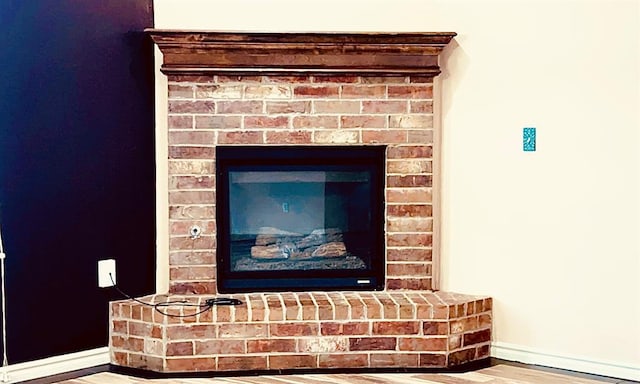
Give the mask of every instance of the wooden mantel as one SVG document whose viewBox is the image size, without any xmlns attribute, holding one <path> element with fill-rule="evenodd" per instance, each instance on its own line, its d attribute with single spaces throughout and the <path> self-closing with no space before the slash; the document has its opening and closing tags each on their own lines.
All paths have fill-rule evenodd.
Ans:
<svg viewBox="0 0 640 384">
<path fill-rule="evenodd" d="M 451 32 L 415 33 L 276 33 L 227 32 L 146 29 L 163 54 L 162 72 L 169 75 L 201 74 L 252 75 L 302 75 L 306 74 L 327 75 L 398 75 L 435 76 L 439 74 L 438 55 L 456 34 Z"/>
</svg>

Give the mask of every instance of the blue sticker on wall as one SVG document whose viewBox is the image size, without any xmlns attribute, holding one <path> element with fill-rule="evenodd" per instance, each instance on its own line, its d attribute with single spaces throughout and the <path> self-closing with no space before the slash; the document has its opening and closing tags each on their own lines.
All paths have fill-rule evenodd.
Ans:
<svg viewBox="0 0 640 384">
<path fill-rule="evenodd" d="M 523 151 L 536 151 L 536 128 L 530 127 L 526 127 L 528 128 L 523 128 Z"/>
</svg>

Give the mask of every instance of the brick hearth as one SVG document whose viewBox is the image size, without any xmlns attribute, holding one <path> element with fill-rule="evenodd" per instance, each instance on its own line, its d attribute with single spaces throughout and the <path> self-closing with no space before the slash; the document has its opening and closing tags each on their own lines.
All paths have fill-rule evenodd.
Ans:
<svg viewBox="0 0 640 384">
<path fill-rule="evenodd" d="M 233 34 L 150 31 L 164 54 L 163 70 L 169 78 L 169 124 L 170 294 L 150 296 L 143 300 L 161 302 L 184 299 L 199 304 L 216 295 L 215 145 L 386 145 L 385 227 L 386 289 L 381 292 L 338 292 L 260 293 L 230 296 L 243 300 L 243 306 L 219 307 L 195 316 L 169 317 L 132 301 L 112 302 L 110 347 L 113 364 L 164 372 L 251 370 L 310 368 L 386 368 L 449 367 L 488 357 L 491 328 L 491 298 L 433 291 L 433 195 L 434 111 L 433 104 L 433 77 L 438 74 L 437 55 L 454 34 L 365 35 L 319 34 Z M 182 316 L 195 313 L 197 308 L 172 308 L 169 313 Z M 203 228 L 202 236 L 192 239 L 188 229 L 195 224 Z"/>
<path fill-rule="evenodd" d="M 221 306 L 196 316 L 182 318 L 165 316 L 148 307 L 130 301 L 114 303 L 112 307 L 112 326 L 111 349 L 113 364 L 164 372 L 306 369 L 329 368 L 392 368 L 449 367 L 488 357 L 491 328 L 491 299 L 442 292 L 388 291 L 389 292 L 300 293 L 231 295 L 247 304 L 235 307 Z M 202 304 L 206 297 L 156 295 L 142 299 L 152 302 L 183 299 Z M 172 315 L 186 315 L 197 312 L 196 308 L 169 310 Z"/>
</svg>

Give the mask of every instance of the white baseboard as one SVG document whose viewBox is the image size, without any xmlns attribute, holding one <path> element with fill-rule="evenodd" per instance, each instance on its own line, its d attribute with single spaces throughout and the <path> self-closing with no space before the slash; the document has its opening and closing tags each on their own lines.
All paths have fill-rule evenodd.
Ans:
<svg viewBox="0 0 640 384">
<path fill-rule="evenodd" d="M 614 362 L 587 358 L 576 356 L 565 356 L 529 347 L 506 343 L 498 342 L 493 342 L 491 349 L 491 356 L 497 358 L 506 360 L 569 370 L 623 379 L 640 381 L 640 365 Z"/>
<path fill-rule="evenodd" d="M 42 359 L 23 363 L 9 365 L 5 368 L 0 368 L 0 373 L 3 373 L 0 379 L 1 381 L 5 372 L 9 383 L 15 383 L 49 376 L 97 366 L 110 363 L 109 347 L 103 347 L 95 349 Z"/>
</svg>

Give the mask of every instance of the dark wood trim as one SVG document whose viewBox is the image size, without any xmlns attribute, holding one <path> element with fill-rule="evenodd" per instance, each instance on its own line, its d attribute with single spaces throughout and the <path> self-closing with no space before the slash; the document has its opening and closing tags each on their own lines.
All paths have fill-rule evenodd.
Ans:
<svg viewBox="0 0 640 384">
<path fill-rule="evenodd" d="M 477 370 L 491 366 L 491 358 L 487 358 L 463 364 L 455 367 L 445 368 L 435 367 L 413 368 L 332 368 L 298 369 L 260 370 L 218 371 L 176 372 L 158 372 L 145 369 L 134 368 L 115 365 L 110 365 L 110 372 L 149 380 L 158 379 L 178 379 L 201 378 L 276 375 L 332 374 L 362 374 L 385 373 L 422 373 L 426 374 L 447 373 L 463 373 Z"/>
<path fill-rule="evenodd" d="M 22 382 L 24 384 L 50 384 L 82 377 L 98 373 L 109 372 L 146 379 L 197 378 L 226 377 L 240 375 L 248 375 L 255 376 L 261 374 L 299 374 L 305 371 L 298 370 L 278 371 L 243 371 L 221 372 L 161 373 L 151 371 L 105 364 L 98 366 Z M 488 358 L 473 363 L 469 363 L 454 369 L 439 368 L 397 369 L 376 369 L 308 370 L 308 373 L 324 373 L 328 372 L 335 373 L 421 373 L 458 373 L 472 371 L 496 365 L 510 365 L 539 371 L 543 371 L 585 379 L 597 380 L 602 382 L 619 384 L 636 383 L 636 382 L 567 370 L 522 363 L 494 358 Z"/>
<path fill-rule="evenodd" d="M 406 75 L 435 76 L 440 73 L 438 55 L 456 34 L 452 32 L 412 33 L 265 33 L 194 31 L 146 29 L 163 54 L 162 72 L 168 75 L 190 75 L 213 74 L 238 75 L 289 75 L 308 74 L 331 75 Z"/>
<path fill-rule="evenodd" d="M 110 365 L 108 364 L 101 365 L 73 371 L 58 374 L 30 380 L 22 381 L 21 384 L 50 384 L 62 382 L 67 380 L 71 380 L 86 376 L 104 372 L 110 372 Z"/>
</svg>

